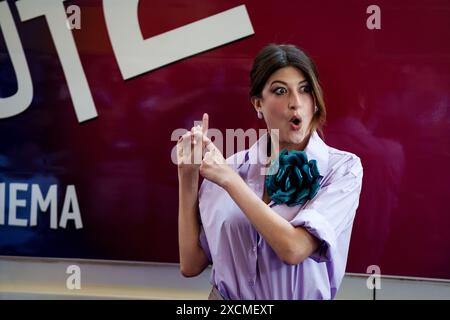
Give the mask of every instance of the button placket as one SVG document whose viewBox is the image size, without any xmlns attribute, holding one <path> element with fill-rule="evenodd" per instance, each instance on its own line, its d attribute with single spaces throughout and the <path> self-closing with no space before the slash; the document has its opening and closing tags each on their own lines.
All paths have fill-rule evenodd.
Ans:
<svg viewBox="0 0 450 320">
<path fill-rule="evenodd" d="M 251 270 L 249 273 L 248 284 L 251 288 L 255 285 L 256 273 L 256 269 L 258 265 L 258 258 L 257 247 L 259 234 L 258 233 L 253 227 L 252 234 L 253 232 L 251 247 L 250 251 L 251 253 L 252 258 L 250 264 L 251 262 Z"/>
</svg>

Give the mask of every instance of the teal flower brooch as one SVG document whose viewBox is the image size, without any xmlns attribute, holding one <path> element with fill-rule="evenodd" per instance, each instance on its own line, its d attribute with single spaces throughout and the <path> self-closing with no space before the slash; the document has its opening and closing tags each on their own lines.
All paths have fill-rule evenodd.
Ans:
<svg viewBox="0 0 450 320">
<path fill-rule="evenodd" d="M 275 204 L 285 204 L 290 207 L 300 204 L 304 204 L 308 200 L 313 199 L 320 189 L 319 179 L 320 175 L 317 166 L 316 160 L 312 160 L 308 161 L 306 153 L 302 151 L 282 149 L 277 160 L 273 160 L 268 170 L 268 175 L 266 176 L 265 183 L 269 196 Z"/>
</svg>

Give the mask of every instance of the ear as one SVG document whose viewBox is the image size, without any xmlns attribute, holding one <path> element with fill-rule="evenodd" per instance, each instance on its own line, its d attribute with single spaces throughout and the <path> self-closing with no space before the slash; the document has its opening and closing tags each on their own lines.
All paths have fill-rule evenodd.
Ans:
<svg viewBox="0 0 450 320">
<path fill-rule="evenodd" d="M 251 102 L 254 107 L 256 112 L 263 110 L 262 109 L 261 100 L 262 99 L 256 96 L 252 96 L 251 98 Z"/>
</svg>

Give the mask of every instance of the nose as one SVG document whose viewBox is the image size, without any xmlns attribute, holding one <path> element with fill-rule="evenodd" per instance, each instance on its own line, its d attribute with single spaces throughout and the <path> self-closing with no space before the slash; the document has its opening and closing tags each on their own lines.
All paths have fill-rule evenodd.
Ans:
<svg viewBox="0 0 450 320">
<path fill-rule="evenodd" d="M 294 109 L 294 110 L 300 107 L 301 105 L 300 95 L 299 93 L 295 91 L 291 91 L 289 98 L 289 109 Z"/>
</svg>

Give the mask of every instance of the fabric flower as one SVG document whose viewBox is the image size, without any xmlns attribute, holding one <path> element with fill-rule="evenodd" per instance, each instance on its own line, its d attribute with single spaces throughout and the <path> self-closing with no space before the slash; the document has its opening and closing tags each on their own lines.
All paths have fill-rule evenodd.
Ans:
<svg viewBox="0 0 450 320">
<path fill-rule="evenodd" d="M 290 207 L 304 203 L 308 200 L 313 199 L 320 187 L 319 180 L 320 175 L 317 166 L 316 160 L 312 160 L 308 161 L 306 153 L 302 151 L 283 149 L 280 153 L 278 159 L 272 161 L 265 180 L 265 185 L 269 195 L 275 204 L 285 204 Z"/>
</svg>

